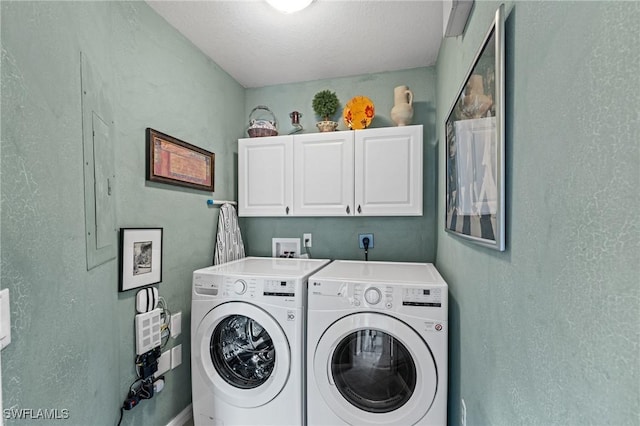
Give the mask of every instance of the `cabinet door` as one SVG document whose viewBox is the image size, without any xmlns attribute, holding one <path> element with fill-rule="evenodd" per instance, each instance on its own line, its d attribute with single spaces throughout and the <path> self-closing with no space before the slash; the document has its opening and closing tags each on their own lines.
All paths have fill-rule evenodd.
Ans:
<svg viewBox="0 0 640 426">
<path fill-rule="evenodd" d="M 353 202 L 354 198 L 353 155 L 354 157 L 353 132 L 331 132 L 296 135 L 293 140 L 294 162 L 294 206 L 293 211 L 295 216 L 348 216 L 354 214 Z"/>
<path fill-rule="evenodd" d="M 355 196 L 356 216 L 420 216 L 423 212 L 422 202 L 423 180 L 423 125 L 380 128 L 355 131 Z"/>
<path fill-rule="evenodd" d="M 238 143 L 238 210 L 239 216 L 286 216 L 292 214 L 293 174 L 293 159 L 292 136 L 275 136 L 277 137 L 240 139 Z"/>
</svg>

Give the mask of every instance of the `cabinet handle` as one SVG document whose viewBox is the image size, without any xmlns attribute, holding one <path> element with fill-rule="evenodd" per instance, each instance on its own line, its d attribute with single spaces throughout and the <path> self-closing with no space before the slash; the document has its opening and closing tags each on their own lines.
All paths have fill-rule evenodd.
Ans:
<svg viewBox="0 0 640 426">
<path fill-rule="evenodd" d="M 286 209 L 286 213 L 288 216 L 289 212 L 289 208 L 287 205 Z"/>
<path fill-rule="evenodd" d="M 349 214 L 350 214 L 350 208 L 348 205 L 346 208 L 346 213 Z"/>
<path fill-rule="evenodd" d="M 361 213 L 361 207 L 362 206 L 358 205 L 357 212 L 360 213 Z"/>
</svg>

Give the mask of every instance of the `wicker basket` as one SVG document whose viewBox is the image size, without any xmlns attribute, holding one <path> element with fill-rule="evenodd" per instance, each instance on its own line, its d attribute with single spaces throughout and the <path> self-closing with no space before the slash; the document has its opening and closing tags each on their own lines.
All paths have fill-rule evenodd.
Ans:
<svg viewBox="0 0 640 426">
<path fill-rule="evenodd" d="M 263 128 L 251 128 L 247 131 L 250 137 L 260 137 L 277 136 L 278 132 L 275 130 Z"/>
<path fill-rule="evenodd" d="M 251 112 L 249 116 L 249 128 L 247 131 L 250 137 L 259 137 L 274 136 L 278 135 L 277 126 L 277 121 L 274 114 L 265 106 L 256 106 Z"/>
</svg>

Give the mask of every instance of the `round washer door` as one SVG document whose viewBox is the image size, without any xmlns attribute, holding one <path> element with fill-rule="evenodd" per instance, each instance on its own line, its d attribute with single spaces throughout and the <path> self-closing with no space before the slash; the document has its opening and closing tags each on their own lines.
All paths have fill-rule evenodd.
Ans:
<svg viewBox="0 0 640 426">
<path fill-rule="evenodd" d="M 391 316 L 375 313 L 357 313 L 342 318 L 331 325 L 321 337 L 316 347 L 313 360 L 314 375 L 322 396 L 329 407 L 348 424 L 368 423 L 381 425 L 416 424 L 429 410 L 435 397 L 438 377 L 434 358 L 426 342 L 407 324 Z"/>
<path fill-rule="evenodd" d="M 284 332 L 275 319 L 262 309 L 254 305 L 241 302 L 229 302 L 218 306 L 208 312 L 198 326 L 195 337 L 199 349 L 193 366 L 216 396 L 234 406 L 248 408 L 261 406 L 269 402 L 279 394 L 287 382 L 291 366 L 291 357 L 289 343 Z"/>
</svg>

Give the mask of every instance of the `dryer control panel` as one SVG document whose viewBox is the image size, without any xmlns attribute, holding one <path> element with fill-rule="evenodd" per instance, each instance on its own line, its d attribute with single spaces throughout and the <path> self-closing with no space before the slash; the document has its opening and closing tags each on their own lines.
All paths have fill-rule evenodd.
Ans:
<svg viewBox="0 0 640 426">
<path fill-rule="evenodd" d="M 384 308 L 389 309 L 393 307 L 393 288 L 388 286 L 377 286 L 365 285 L 358 283 L 352 283 L 352 304 L 357 307 L 362 305 L 372 307 Z"/>
<path fill-rule="evenodd" d="M 447 304 L 447 287 L 435 285 L 411 285 L 376 283 L 367 283 L 313 280 L 309 282 L 309 308 L 318 310 L 353 309 L 371 309 L 397 312 L 401 311 L 417 313 L 428 308 L 431 316 L 436 310 L 440 312 Z"/>
</svg>

